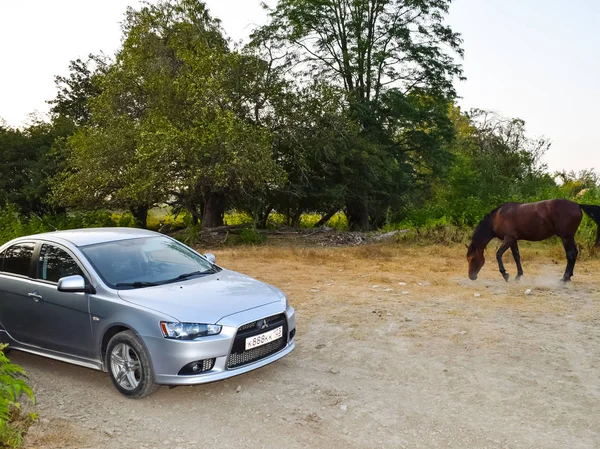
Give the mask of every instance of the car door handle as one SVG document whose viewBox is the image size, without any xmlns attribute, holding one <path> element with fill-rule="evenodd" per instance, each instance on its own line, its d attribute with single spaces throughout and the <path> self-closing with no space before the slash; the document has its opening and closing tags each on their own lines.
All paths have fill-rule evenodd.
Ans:
<svg viewBox="0 0 600 449">
<path fill-rule="evenodd" d="M 28 295 L 29 297 L 34 299 L 35 302 L 37 302 L 41 300 L 42 298 L 42 296 L 36 291 L 28 293 Z"/>
</svg>

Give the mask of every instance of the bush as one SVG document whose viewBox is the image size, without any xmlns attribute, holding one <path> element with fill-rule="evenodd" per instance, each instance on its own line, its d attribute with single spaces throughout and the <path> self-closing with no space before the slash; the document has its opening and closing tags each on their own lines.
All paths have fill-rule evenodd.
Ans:
<svg viewBox="0 0 600 449">
<path fill-rule="evenodd" d="M 253 221 L 252 217 L 246 212 L 234 210 L 229 211 L 225 214 L 224 221 L 225 225 L 233 226 L 252 223 Z"/>
<path fill-rule="evenodd" d="M 130 213 L 112 213 L 108 211 L 100 211 L 78 212 L 64 214 L 48 215 L 41 217 L 36 215 L 26 216 L 22 215 L 15 206 L 9 204 L 4 208 L 0 208 L 0 244 L 1 244 L 18 237 L 59 230 L 100 227 L 129 226 L 133 226 L 134 222 L 133 218 Z"/>
<path fill-rule="evenodd" d="M 398 242 L 449 245 L 460 243 L 466 243 L 470 241 L 473 231 L 472 227 L 464 226 L 457 226 L 450 223 L 443 217 L 441 220 L 429 220 L 425 225 L 416 227 L 411 222 L 404 222 L 397 225 L 386 227 L 387 231 L 400 229 L 409 231 L 398 236 Z"/>
<path fill-rule="evenodd" d="M 191 225 L 176 233 L 171 236 L 186 245 L 192 246 L 200 242 L 202 233 L 201 227 L 200 223 L 196 225 Z"/>
<path fill-rule="evenodd" d="M 238 242 L 245 244 L 253 244 L 253 245 L 262 243 L 266 240 L 266 236 L 254 229 L 242 229 L 238 237 Z"/>
<path fill-rule="evenodd" d="M 31 402 L 35 401 L 34 395 L 31 389 L 24 379 L 25 371 L 17 365 L 11 363 L 4 353 L 4 349 L 8 346 L 5 343 L 0 346 L 0 447 L 17 448 L 21 446 L 24 435 L 31 424 L 37 419 L 37 415 L 30 413 L 24 416 L 22 410 L 20 399 L 24 395 L 29 398 Z"/>
<path fill-rule="evenodd" d="M 332 228 L 336 229 L 340 231 L 343 231 L 348 229 L 348 222 L 347 218 L 345 214 L 341 212 L 337 212 L 326 224 L 326 225 Z"/>
</svg>

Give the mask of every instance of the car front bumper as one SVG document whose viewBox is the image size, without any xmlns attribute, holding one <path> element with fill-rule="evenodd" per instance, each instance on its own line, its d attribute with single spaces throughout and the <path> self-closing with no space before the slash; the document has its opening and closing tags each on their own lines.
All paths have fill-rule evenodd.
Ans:
<svg viewBox="0 0 600 449">
<path fill-rule="evenodd" d="M 296 327 L 294 310 L 291 306 L 284 311 L 279 302 L 277 302 L 222 318 L 217 324 L 222 324 L 222 332 L 218 335 L 206 337 L 193 341 L 184 341 L 153 337 L 142 337 L 150 353 L 155 374 L 155 382 L 164 385 L 190 385 L 206 383 L 222 380 L 248 372 L 276 361 L 290 353 L 295 347 L 294 336 Z M 287 317 L 287 333 L 284 337 L 288 341 L 280 350 L 256 361 L 234 368 L 228 368 L 227 364 L 239 326 L 283 313 Z M 198 374 L 178 374 L 183 367 L 190 363 L 208 359 L 215 359 L 213 367 L 209 370 Z"/>
</svg>

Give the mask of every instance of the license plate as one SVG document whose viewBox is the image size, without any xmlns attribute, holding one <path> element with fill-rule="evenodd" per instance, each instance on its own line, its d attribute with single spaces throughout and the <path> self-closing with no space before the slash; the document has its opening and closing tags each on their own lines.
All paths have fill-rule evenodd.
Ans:
<svg viewBox="0 0 600 449">
<path fill-rule="evenodd" d="M 269 343 L 283 337 L 283 326 L 280 327 L 256 336 L 250 337 L 245 340 L 245 349 L 247 350 L 255 348 Z"/>
</svg>

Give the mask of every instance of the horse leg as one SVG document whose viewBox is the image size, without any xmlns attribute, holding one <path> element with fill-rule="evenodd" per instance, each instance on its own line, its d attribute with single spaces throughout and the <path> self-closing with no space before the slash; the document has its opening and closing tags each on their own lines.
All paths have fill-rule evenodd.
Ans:
<svg viewBox="0 0 600 449">
<path fill-rule="evenodd" d="M 563 245 L 565 249 L 567 260 L 567 265 L 562 280 L 564 282 L 569 282 L 571 279 L 578 254 L 578 250 L 573 236 L 570 237 L 563 237 L 562 239 Z"/>
<path fill-rule="evenodd" d="M 515 239 L 511 237 L 506 236 L 496 254 L 497 261 L 499 266 L 499 270 L 503 277 L 505 281 L 508 281 L 509 276 L 505 269 L 503 264 L 502 257 L 506 250 L 510 247 L 515 243 Z"/>
<path fill-rule="evenodd" d="M 520 255 L 518 245 L 516 241 L 515 241 L 513 245 L 510 247 L 516 264 L 518 273 L 515 279 L 516 280 L 518 281 L 523 275 L 523 271 L 520 259 Z"/>
</svg>

